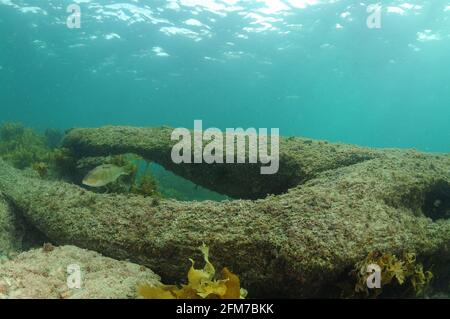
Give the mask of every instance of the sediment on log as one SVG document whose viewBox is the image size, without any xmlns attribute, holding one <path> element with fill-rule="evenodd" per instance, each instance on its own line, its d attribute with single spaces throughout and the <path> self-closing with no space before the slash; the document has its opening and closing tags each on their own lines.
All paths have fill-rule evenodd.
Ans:
<svg viewBox="0 0 450 319">
<path fill-rule="evenodd" d="M 283 194 L 256 200 L 238 200 L 219 202 L 182 202 L 131 196 L 93 193 L 74 185 L 61 182 L 52 182 L 28 177 L 0 161 L 0 188 L 13 203 L 21 208 L 28 221 L 34 225 L 57 244 L 70 244 L 100 252 L 108 256 L 129 260 L 147 266 L 159 274 L 165 283 L 182 282 L 190 265 L 188 257 L 195 256 L 200 261 L 197 248 L 202 242 L 210 246 L 211 259 L 218 267 L 227 266 L 241 277 L 242 283 L 252 297 L 306 297 L 339 295 L 337 284 L 354 266 L 370 252 L 376 251 L 397 254 L 403 251 L 415 252 L 420 260 L 449 260 L 450 224 L 447 213 L 450 201 L 450 157 L 442 155 L 423 154 L 413 151 L 360 149 L 352 146 L 342 146 L 294 139 L 282 141 L 280 151 L 289 164 L 283 164 L 290 174 L 296 174 L 294 168 L 302 170 L 296 175 L 303 181 Z M 164 165 L 169 147 L 166 129 L 103 128 L 70 131 L 65 144 L 83 156 L 103 156 L 111 154 L 132 152 Z M 205 167 L 196 171 L 196 182 L 216 176 Z M 226 184 L 237 189 L 228 194 L 237 194 L 238 187 L 249 187 L 248 181 L 241 180 L 234 186 L 231 176 Z M 189 166 L 177 170 L 181 176 L 189 177 Z M 240 194 L 250 198 L 257 193 L 251 191 Z M 296 143 L 303 146 L 294 153 Z M 236 166 L 236 170 L 243 171 L 245 166 Z M 260 181 L 255 173 L 253 183 Z M 315 150 L 308 154 L 308 145 Z"/>
<path fill-rule="evenodd" d="M 137 285 L 144 283 L 155 285 L 160 284 L 159 277 L 150 270 L 142 266 L 124 261 L 119 261 L 105 257 L 97 253 L 72 246 L 55 247 L 48 245 L 43 248 L 34 249 L 22 253 L 11 260 L 5 262 L 0 265 L 0 299 L 114 299 L 137 298 Z M 68 286 L 68 268 L 81 271 L 79 277 L 73 272 L 72 276 L 79 280 L 80 288 Z M 77 284 L 76 280 L 73 284 Z"/>
</svg>

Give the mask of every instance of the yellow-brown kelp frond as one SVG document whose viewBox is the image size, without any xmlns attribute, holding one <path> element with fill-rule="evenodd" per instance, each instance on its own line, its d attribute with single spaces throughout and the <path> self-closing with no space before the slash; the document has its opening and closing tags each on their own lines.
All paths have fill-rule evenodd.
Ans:
<svg viewBox="0 0 450 319">
<path fill-rule="evenodd" d="M 403 253 L 402 257 L 398 259 L 395 255 L 389 254 L 384 254 L 377 252 L 372 252 L 363 260 L 356 264 L 355 268 L 352 273 L 357 279 L 355 290 L 355 295 L 364 295 L 368 297 L 376 297 L 382 294 L 384 288 L 397 288 L 405 296 L 419 296 L 424 294 L 425 290 L 433 278 L 431 271 L 424 271 L 423 265 L 417 262 L 415 253 Z M 381 276 L 380 288 L 369 289 L 367 285 L 367 279 L 372 274 L 368 272 L 368 265 L 376 265 L 380 268 Z"/>
<path fill-rule="evenodd" d="M 215 275 L 215 268 L 209 260 L 209 249 L 204 243 L 200 248 L 206 264 L 203 269 L 198 269 L 194 268 L 195 263 L 191 258 L 192 265 L 187 274 L 188 280 L 188 284 L 184 285 L 180 288 L 172 285 L 161 285 L 157 287 L 147 284 L 143 284 L 138 287 L 138 296 L 145 299 L 236 299 L 245 298 L 247 294 L 246 290 L 240 287 L 240 282 L 239 277 L 231 272 L 228 268 L 223 268 L 220 279 L 214 279 Z"/>
</svg>

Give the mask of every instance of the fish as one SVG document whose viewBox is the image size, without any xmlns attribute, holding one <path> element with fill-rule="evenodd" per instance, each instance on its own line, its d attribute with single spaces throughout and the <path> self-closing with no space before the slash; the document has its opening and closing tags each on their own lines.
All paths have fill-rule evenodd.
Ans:
<svg viewBox="0 0 450 319">
<path fill-rule="evenodd" d="M 84 185 L 97 188 L 102 187 L 116 181 L 120 176 L 129 174 L 124 167 L 120 167 L 112 164 L 104 164 L 95 168 L 88 173 L 84 178 L 82 182 Z"/>
</svg>

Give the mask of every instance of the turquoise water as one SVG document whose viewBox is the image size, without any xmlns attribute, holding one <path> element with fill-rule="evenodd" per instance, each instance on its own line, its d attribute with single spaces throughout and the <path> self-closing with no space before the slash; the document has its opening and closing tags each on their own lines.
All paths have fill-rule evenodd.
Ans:
<svg viewBox="0 0 450 319">
<path fill-rule="evenodd" d="M 245 1 L 231 0 L 115 1 L 89 0 L 68 1 L 0 0 L 0 121 L 18 121 L 39 129 L 50 127 L 59 128 L 113 124 L 148 126 L 163 125 L 193 127 L 193 119 L 202 119 L 205 127 L 255 127 L 280 128 L 280 135 L 295 135 L 381 147 L 412 147 L 427 151 L 450 152 L 450 125 L 450 1 L 382 1 L 381 28 L 371 29 L 367 27 L 367 5 L 356 1 L 276 0 Z M 67 6 L 77 2 L 81 10 L 81 29 L 71 29 L 66 26 Z"/>
</svg>

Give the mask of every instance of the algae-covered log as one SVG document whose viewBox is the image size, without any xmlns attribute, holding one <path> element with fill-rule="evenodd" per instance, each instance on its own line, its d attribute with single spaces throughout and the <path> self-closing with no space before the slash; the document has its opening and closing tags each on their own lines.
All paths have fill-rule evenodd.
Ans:
<svg viewBox="0 0 450 319">
<path fill-rule="evenodd" d="M 163 166 L 167 169 L 200 185 L 211 190 L 236 198 L 249 199 L 261 198 L 269 194 L 280 194 L 297 185 L 312 178 L 319 172 L 364 161 L 380 155 L 378 151 L 341 144 L 329 144 L 325 142 L 298 138 L 280 138 L 279 155 L 279 171 L 273 175 L 265 175 L 261 174 L 261 164 L 249 164 L 249 148 L 247 150 L 244 164 L 214 163 L 213 165 L 204 163 L 188 164 L 175 164 L 172 160 L 171 156 L 172 146 L 178 142 L 171 139 L 172 128 L 143 128 L 110 126 L 101 128 L 85 129 L 72 129 L 64 139 L 64 145 L 72 150 L 78 157 L 102 156 L 117 154 L 134 153 Z M 226 158 L 227 152 L 226 142 L 227 138 L 231 140 L 232 136 L 224 134 L 223 158 Z M 192 145 L 194 145 L 194 132 L 191 136 Z M 193 159 L 194 146 L 191 149 Z"/>
<path fill-rule="evenodd" d="M 442 155 L 429 155 L 411 151 L 372 151 L 343 146 L 336 157 L 331 157 L 333 146 L 338 150 L 342 147 L 312 141 L 318 156 L 308 155 L 308 143 L 295 139 L 293 143 L 286 140 L 284 145 L 303 145 L 288 161 L 293 163 L 291 168 L 298 167 L 305 182 L 291 189 L 287 193 L 253 201 L 241 200 L 219 202 L 182 202 L 121 195 L 95 194 L 73 185 L 60 182 L 51 182 L 23 176 L 20 172 L 0 161 L 0 188 L 24 213 L 28 220 L 55 242 L 61 244 L 72 244 L 97 251 L 116 258 L 127 259 L 148 266 L 162 276 L 164 282 L 170 283 L 182 280 L 190 264 L 187 258 L 198 253 L 197 247 L 203 242 L 210 246 L 211 261 L 220 267 L 227 266 L 242 277 L 242 286 L 249 289 L 249 296 L 279 296 L 302 297 L 338 295 L 340 290 L 333 290 L 338 281 L 351 280 L 347 274 L 357 262 L 365 258 L 368 253 L 376 250 L 394 254 L 404 251 L 415 252 L 419 258 L 432 262 L 434 257 L 445 261 L 449 259 L 450 223 L 448 219 L 450 204 L 450 157 Z M 113 137 L 100 136 L 96 130 L 74 130 L 69 135 L 70 146 L 84 155 L 107 155 L 111 153 L 134 152 L 161 163 L 167 155 L 169 145 L 165 136 L 152 138 L 163 131 L 150 129 L 110 128 L 103 132 L 114 132 Z M 231 179 L 227 185 L 238 189 L 244 181 L 231 185 Z M 305 179 L 305 171 L 310 172 L 310 178 Z M 436 277 L 445 276 L 436 270 Z M 133 140 L 131 132 L 139 137 Z M 327 172 L 323 163 L 329 163 Z M 286 152 L 281 145 L 280 153 Z M 337 157 L 343 161 L 331 160 Z"/>
</svg>

